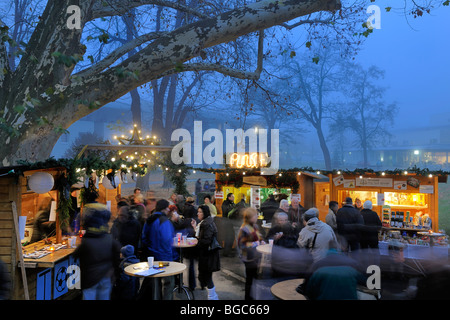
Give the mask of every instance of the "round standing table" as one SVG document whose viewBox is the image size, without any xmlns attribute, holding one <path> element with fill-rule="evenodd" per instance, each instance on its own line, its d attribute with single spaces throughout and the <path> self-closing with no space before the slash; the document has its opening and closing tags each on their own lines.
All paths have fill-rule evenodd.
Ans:
<svg viewBox="0 0 450 320">
<path fill-rule="evenodd" d="M 186 295 L 188 300 L 195 299 L 194 295 L 192 291 L 189 287 L 185 286 L 183 282 L 183 276 L 184 275 L 180 274 L 179 279 L 179 281 L 177 285 L 174 289 L 174 291 L 178 290 L 179 294 L 183 290 Z M 174 244 L 173 243 L 173 247 L 181 249 L 180 250 L 180 254 L 179 252 L 180 258 L 180 263 L 183 263 L 182 249 L 185 248 L 189 248 L 194 247 L 198 244 L 198 239 L 194 238 L 195 239 L 190 239 L 189 238 L 187 242 L 182 242 Z"/>
<path fill-rule="evenodd" d="M 182 264 L 182 263 L 170 261 L 168 266 L 161 268 L 164 272 L 148 276 L 139 275 L 138 273 L 144 270 L 148 269 L 148 262 L 142 262 L 130 265 L 125 268 L 124 271 L 127 275 L 138 277 L 148 277 L 155 278 L 172 276 L 180 274 L 186 269 L 186 265 Z M 154 268 L 158 269 L 159 261 L 155 261 L 154 264 Z"/>
<path fill-rule="evenodd" d="M 307 300 L 307 298 L 303 295 L 297 292 L 296 289 L 300 284 L 304 282 L 304 279 L 291 279 L 293 280 L 288 280 L 279 282 L 275 284 L 271 287 L 271 293 L 276 297 L 279 299 L 284 300 Z"/>
<path fill-rule="evenodd" d="M 125 274 L 137 277 L 154 278 L 152 279 L 172 276 L 180 275 L 181 280 L 182 278 L 182 274 L 186 267 L 187 266 L 182 263 L 170 261 L 168 266 L 162 267 L 163 268 L 158 268 L 159 264 L 159 261 L 154 261 L 154 269 L 160 269 L 164 271 L 164 272 L 159 273 L 147 276 L 144 276 L 137 273 L 148 269 L 148 262 L 142 262 L 134 264 L 127 266 L 124 270 Z M 191 298 L 188 291 L 183 287 L 180 288 L 178 285 L 174 288 L 173 293 L 175 290 L 184 291 L 189 301 Z"/>
</svg>

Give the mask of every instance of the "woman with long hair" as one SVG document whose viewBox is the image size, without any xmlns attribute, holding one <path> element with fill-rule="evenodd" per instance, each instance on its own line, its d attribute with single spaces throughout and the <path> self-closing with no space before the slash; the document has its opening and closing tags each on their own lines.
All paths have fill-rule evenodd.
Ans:
<svg viewBox="0 0 450 320">
<path fill-rule="evenodd" d="M 212 273 L 220 270 L 220 262 L 219 251 L 218 249 L 210 250 L 210 246 L 217 237 L 217 228 L 210 213 L 209 207 L 205 205 L 199 206 L 197 215 L 199 223 L 194 219 L 192 219 L 191 224 L 195 231 L 195 235 L 198 240 L 197 249 L 198 247 L 198 269 L 199 273 L 198 278 L 202 287 L 207 287 L 208 291 L 208 300 L 218 300 L 218 297 L 215 291 L 214 283 L 212 277 Z"/>
<path fill-rule="evenodd" d="M 257 276 L 257 268 L 260 258 L 260 254 L 256 251 L 256 247 L 264 243 L 263 239 L 258 229 L 257 221 L 258 213 L 255 208 L 249 207 L 244 210 L 243 215 L 243 223 L 240 228 L 238 235 L 238 245 L 241 259 L 244 263 L 246 276 L 245 291 L 245 300 L 252 300 L 250 293 L 254 278 Z"/>
</svg>

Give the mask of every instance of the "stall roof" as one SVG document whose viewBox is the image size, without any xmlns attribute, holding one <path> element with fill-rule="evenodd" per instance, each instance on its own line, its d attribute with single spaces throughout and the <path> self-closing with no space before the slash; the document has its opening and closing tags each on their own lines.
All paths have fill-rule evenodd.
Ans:
<svg viewBox="0 0 450 320">
<path fill-rule="evenodd" d="M 320 179 L 320 180 L 324 179 L 328 180 L 329 179 L 328 176 L 323 175 L 321 174 L 310 172 L 302 172 L 304 171 L 300 172 L 305 175 L 309 176 L 315 179 Z"/>
</svg>

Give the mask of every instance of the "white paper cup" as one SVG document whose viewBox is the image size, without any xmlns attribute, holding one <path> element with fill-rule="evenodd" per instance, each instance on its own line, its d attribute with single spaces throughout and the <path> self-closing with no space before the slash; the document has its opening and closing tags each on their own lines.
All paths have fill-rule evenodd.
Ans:
<svg viewBox="0 0 450 320">
<path fill-rule="evenodd" d="M 273 245 L 274 240 L 273 239 L 269 239 L 269 245 Z"/>
<path fill-rule="evenodd" d="M 149 257 L 147 258 L 148 260 L 148 266 L 149 268 L 153 268 L 154 258 L 155 257 Z"/>
</svg>

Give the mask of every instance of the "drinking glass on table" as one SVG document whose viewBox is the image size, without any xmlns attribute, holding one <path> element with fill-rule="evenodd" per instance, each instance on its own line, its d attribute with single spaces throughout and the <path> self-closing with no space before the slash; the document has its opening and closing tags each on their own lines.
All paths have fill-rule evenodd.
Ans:
<svg viewBox="0 0 450 320">
<path fill-rule="evenodd" d="M 148 262 L 148 266 L 150 268 L 148 269 L 153 268 L 154 258 L 155 257 L 149 257 L 147 258 Z"/>
</svg>

